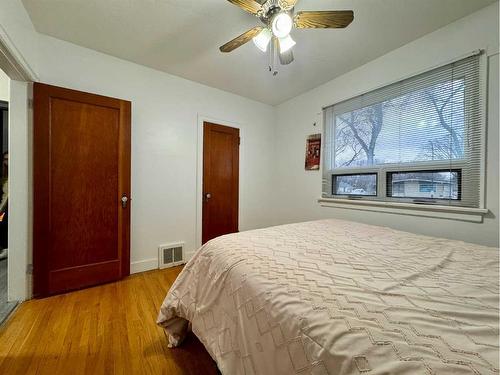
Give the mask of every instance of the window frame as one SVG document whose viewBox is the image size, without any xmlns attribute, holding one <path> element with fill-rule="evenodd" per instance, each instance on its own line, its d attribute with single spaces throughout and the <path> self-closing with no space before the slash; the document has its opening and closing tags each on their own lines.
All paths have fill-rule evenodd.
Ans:
<svg viewBox="0 0 500 375">
<path fill-rule="evenodd" d="M 486 124 L 488 92 L 487 81 L 487 56 L 482 48 L 435 66 L 427 68 L 361 92 L 355 95 L 350 95 L 332 104 L 322 106 L 323 114 L 322 118 L 323 126 L 323 146 L 322 169 L 324 170 L 322 195 L 318 201 L 324 207 L 330 206 L 324 202 L 332 201 L 332 208 L 339 201 L 343 199 L 352 199 L 352 196 L 333 195 L 333 179 L 331 189 L 324 188 L 329 185 L 324 175 L 366 174 L 377 173 L 377 196 L 354 195 L 356 201 L 365 201 L 360 203 L 366 203 L 375 207 L 382 207 L 385 203 L 389 206 L 394 207 L 398 205 L 421 207 L 428 203 L 430 209 L 438 211 L 447 207 L 463 211 L 481 211 L 481 215 L 488 211 L 485 207 L 486 153 Z M 464 154 L 462 159 L 424 161 L 396 164 L 386 164 L 358 167 L 335 167 L 335 141 L 327 139 L 329 135 L 335 134 L 336 126 L 335 113 L 332 112 L 330 122 L 327 117 L 327 111 L 336 105 L 355 98 L 417 76 L 476 55 L 479 55 L 478 81 L 472 81 L 479 86 L 478 93 L 480 100 L 479 108 L 480 114 L 480 127 L 479 134 L 481 138 L 480 146 L 479 187 L 478 185 L 479 201 L 477 208 L 462 204 L 464 193 L 469 194 L 463 183 L 463 171 L 467 166 L 469 155 L 468 139 L 464 137 Z M 421 198 L 391 197 L 387 196 L 387 174 L 395 172 L 439 171 L 445 169 L 449 171 L 459 171 L 460 176 L 459 199 L 454 200 L 434 198 Z M 464 97 L 465 107 L 475 98 L 467 97 L 466 91 Z M 456 75 L 464 79 L 466 86 L 471 75 Z M 465 112 L 465 118 L 469 117 L 470 113 Z M 330 189 L 332 195 L 327 194 Z"/>
<path fill-rule="evenodd" d="M 399 164 L 387 164 L 373 167 L 353 168 L 339 168 L 329 173 L 332 176 L 377 174 L 377 195 L 358 195 L 334 194 L 334 188 L 333 177 L 331 183 L 331 197 L 334 199 L 353 199 L 375 201 L 408 203 L 417 204 L 426 204 L 425 201 L 429 204 L 437 204 L 450 205 L 451 200 L 453 206 L 461 207 L 462 203 L 463 191 L 462 175 L 467 162 L 463 159 L 457 159 L 458 161 L 453 163 L 450 168 L 450 161 L 430 161 L 417 163 Z M 447 172 L 459 171 L 460 177 L 460 181 L 459 192 L 460 200 L 452 200 L 436 198 L 391 197 L 387 195 L 388 191 L 387 187 L 388 181 L 388 175 L 392 173 L 432 172 L 438 172 L 443 171 Z M 322 198 L 329 198 L 323 195 Z"/>
</svg>

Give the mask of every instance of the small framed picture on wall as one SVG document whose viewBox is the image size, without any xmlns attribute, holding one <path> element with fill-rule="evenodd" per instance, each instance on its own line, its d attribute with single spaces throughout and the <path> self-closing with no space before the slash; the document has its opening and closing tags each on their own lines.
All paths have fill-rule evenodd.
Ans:
<svg viewBox="0 0 500 375">
<path fill-rule="evenodd" d="M 319 170 L 320 165 L 321 143 L 321 134 L 314 134 L 307 137 L 306 143 L 305 166 L 305 170 Z"/>
</svg>

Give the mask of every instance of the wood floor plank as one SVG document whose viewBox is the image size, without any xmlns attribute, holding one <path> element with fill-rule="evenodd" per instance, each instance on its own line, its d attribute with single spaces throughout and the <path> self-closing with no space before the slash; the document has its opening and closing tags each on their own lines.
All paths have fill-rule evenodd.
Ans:
<svg viewBox="0 0 500 375">
<path fill-rule="evenodd" d="M 133 275 L 121 281 L 44 299 L 28 301 L 20 305 L 14 314 L 0 329 L 0 374 L 90 374 L 94 375 L 103 374 L 218 374 L 216 366 L 203 346 L 192 333 L 180 348 L 170 349 L 163 330 L 155 324 L 159 308 L 168 290 L 183 267 L 176 267 Z"/>
</svg>

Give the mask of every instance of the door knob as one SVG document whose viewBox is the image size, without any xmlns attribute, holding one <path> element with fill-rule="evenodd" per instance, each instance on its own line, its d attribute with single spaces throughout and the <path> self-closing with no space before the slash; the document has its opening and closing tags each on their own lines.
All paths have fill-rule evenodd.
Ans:
<svg viewBox="0 0 500 375">
<path fill-rule="evenodd" d="M 126 208 L 127 207 L 128 197 L 125 195 L 123 195 L 121 199 L 122 208 Z"/>
<path fill-rule="evenodd" d="M 208 201 L 211 197 L 211 193 L 205 193 L 205 201 Z"/>
</svg>

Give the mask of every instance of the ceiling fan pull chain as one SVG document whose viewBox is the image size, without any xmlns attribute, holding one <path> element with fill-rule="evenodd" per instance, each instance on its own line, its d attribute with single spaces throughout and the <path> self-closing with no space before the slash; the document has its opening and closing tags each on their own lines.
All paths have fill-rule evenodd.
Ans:
<svg viewBox="0 0 500 375">
<path fill-rule="evenodd" d="M 272 72 L 274 68 L 274 44 L 273 40 L 272 40 L 269 46 L 269 67 L 268 65 L 269 72 Z"/>
<path fill-rule="evenodd" d="M 270 56 L 269 54 L 270 59 L 269 66 L 269 72 L 272 72 L 273 76 L 276 76 L 278 73 L 276 61 L 276 57 L 278 49 L 277 46 L 277 39 L 273 37 L 272 41 L 271 41 L 269 50 Z"/>
<path fill-rule="evenodd" d="M 274 38 L 273 58 L 273 76 L 275 76 L 278 74 L 278 70 L 277 57 L 279 53 L 278 40 L 277 38 Z"/>
</svg>

